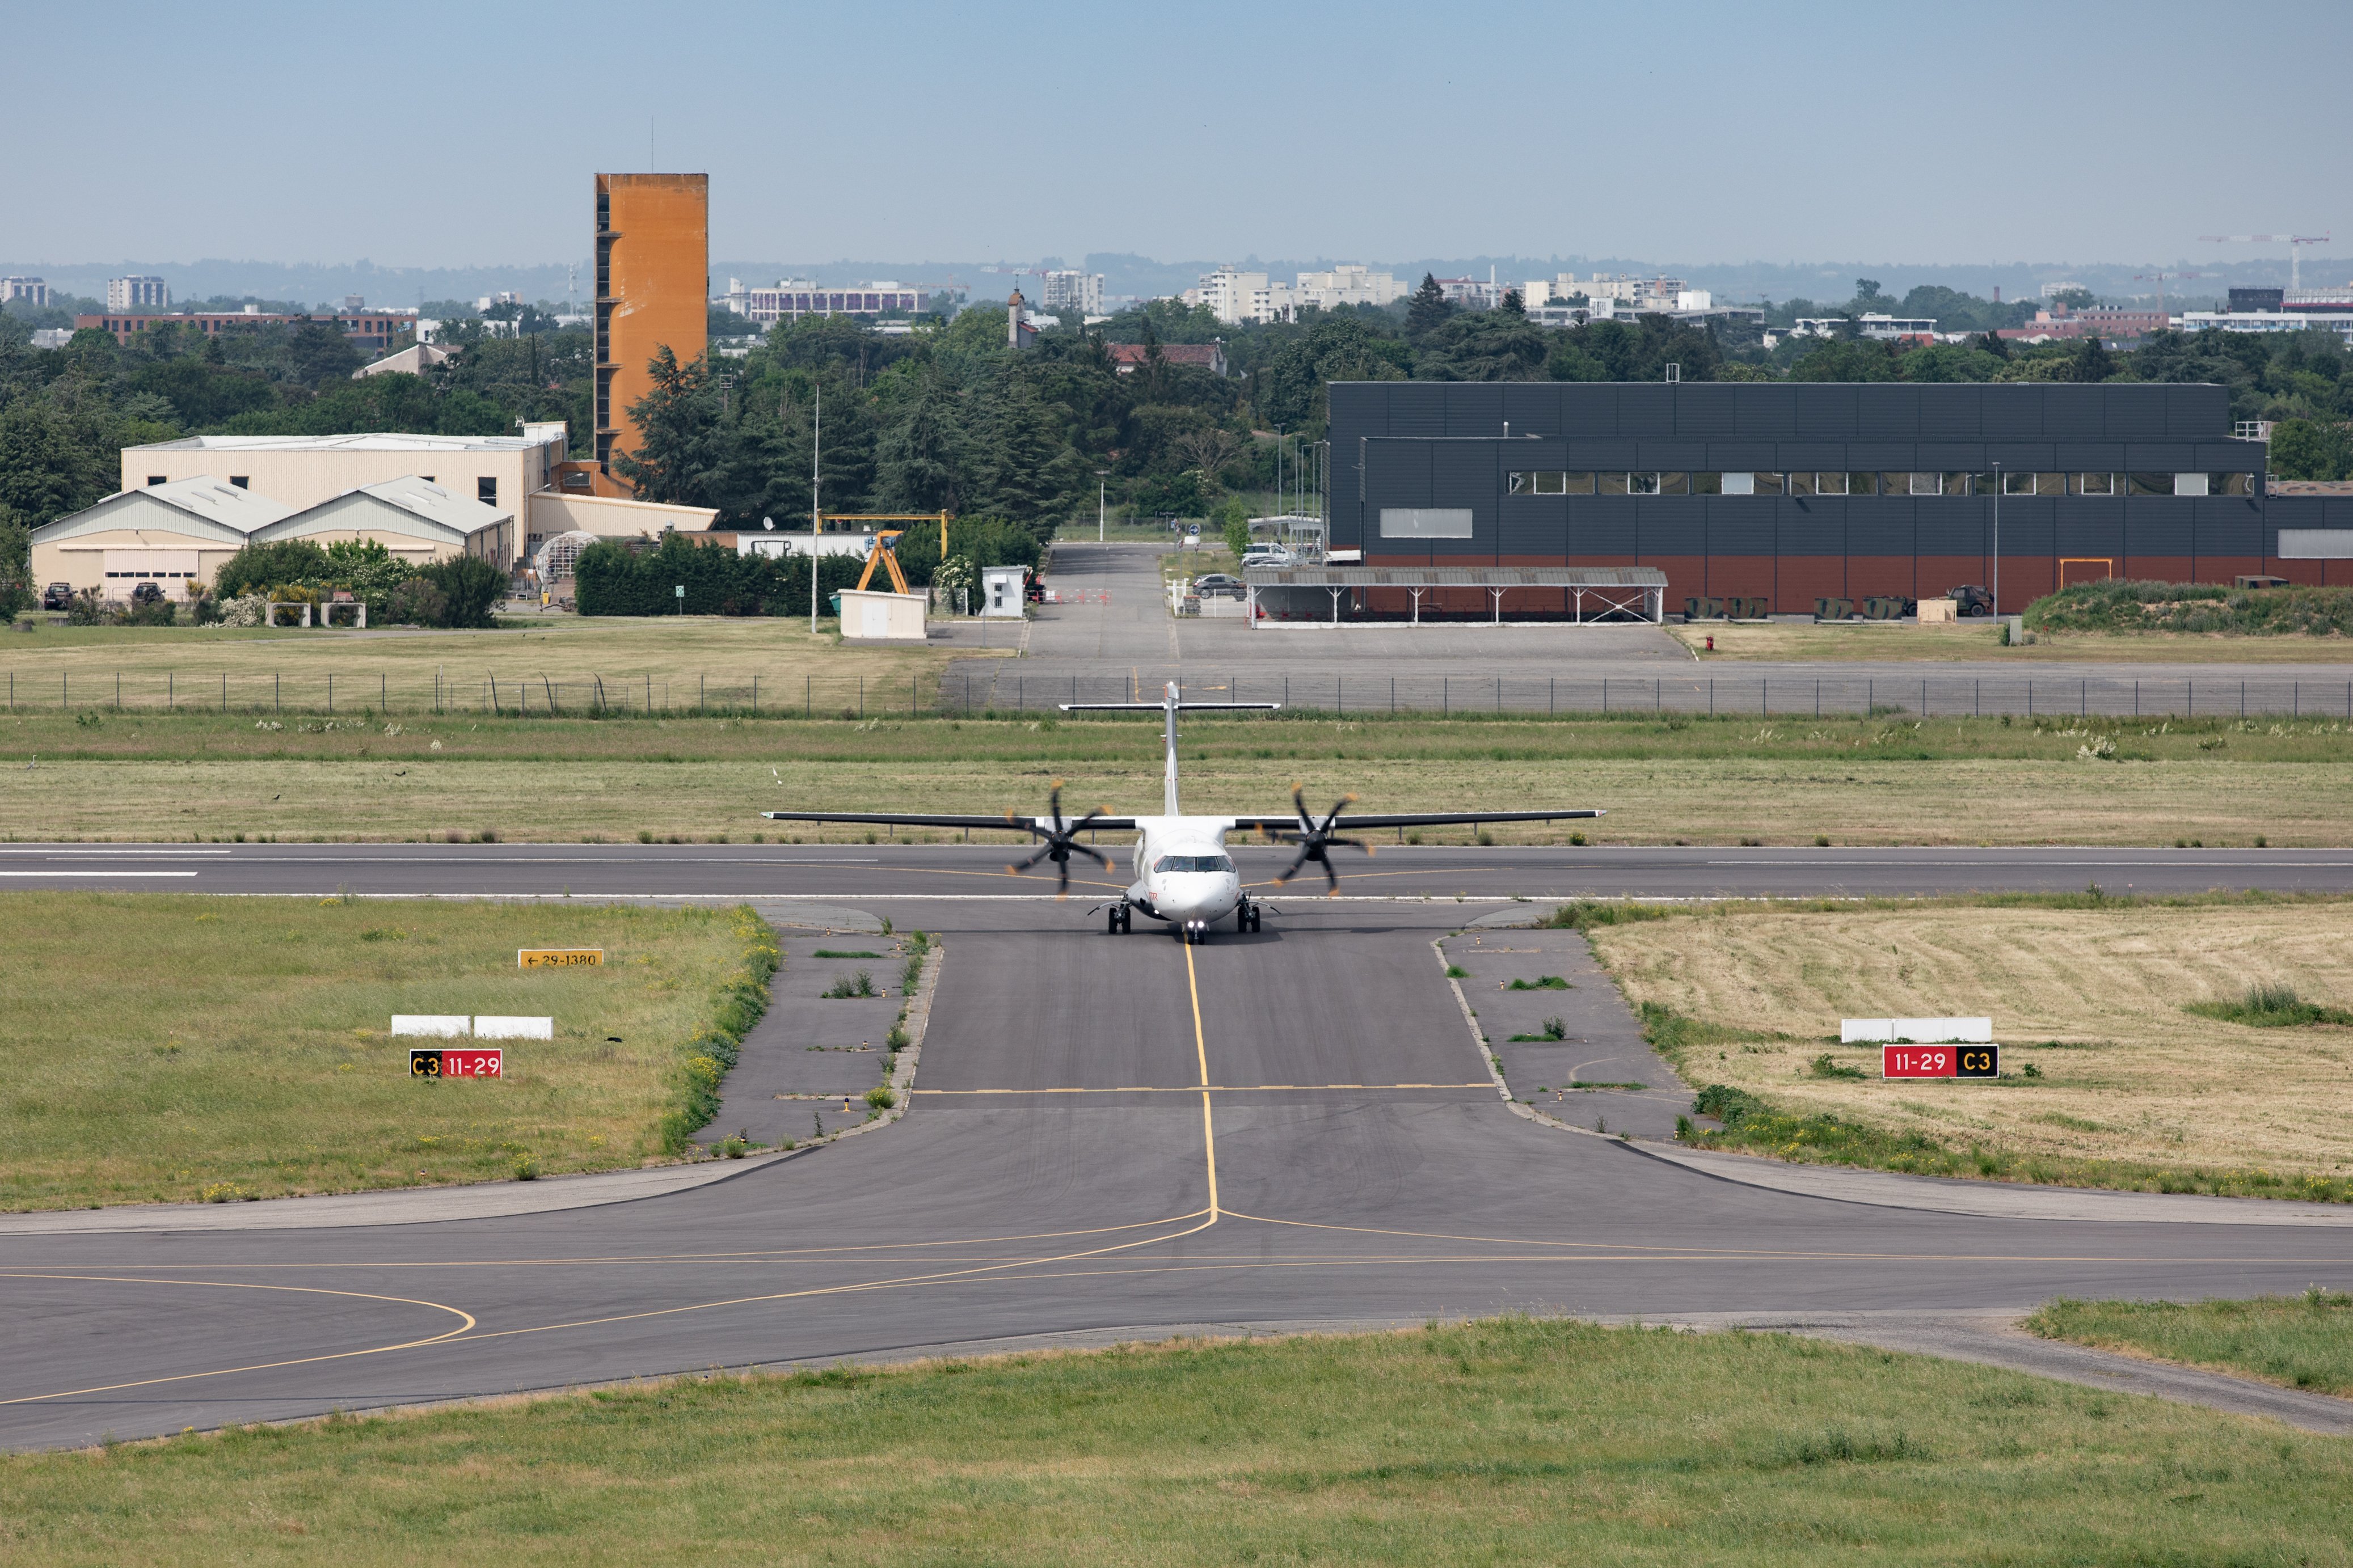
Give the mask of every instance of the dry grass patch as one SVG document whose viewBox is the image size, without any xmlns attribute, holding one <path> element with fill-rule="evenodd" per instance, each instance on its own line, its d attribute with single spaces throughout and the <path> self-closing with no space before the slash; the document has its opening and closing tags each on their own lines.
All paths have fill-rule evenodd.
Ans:
<svg viewBox="0 0 2353 1568">
<path fill-rule="evenodd" d="M 665 1148 L 664 1122 L 690 1094 L 681 1049 L 709 1028 L 744 973 L 747 945 L 773 939 L 741 911 L 504 904 L 26 892 L 0 897 L 0 925 L 11 933 L 0 976 L 0 1207 L 15 1210 L 361 1190 L 508 1177 L 636 1164 Z M 554 1040 L 507 1042 L 504 1082 L 429 1082 L 407 1077 L 406 1048 L 425 1042 L 388 1035 L 393 1013 L 553 1016 Z M 519 972 L 515 951 L 522 946 L 603 946 L 606 967 Z"/>
<path fill-rule="evenodd" d="M 438 700 L 444 708 L 485 712 L 494 705 L 510 712 L 527 699 L 532 709 L 583 711 L 595 703 L 634 710 L 749 706 L 755 670 L 768 711 L 811 703 L 819 713 L 855 704 L 862 679 L 871 708 L 905 710 L 912 690 L 928 710 L 948 659 L 1008 652 L 843 645 L 828 619 L 814 637 L 805 618 L 676 617 L 557 618 L 491 631 L 232 630 L 222 628 L 52 628 L 0 635 L 0 686 L 19 708 L 112 709 L 118 696 L 125 709 L 227 708 L 230 711 L 322 712 L 332 699 L 337 712 L 427 713 Z"/>
<path fill-rule="evenodd" d="M 2240 996 L 2253 979 L 2284 983 L 2310 1000 L 2353 1000 L 2353 900 L 2229 900 L 2191 903 L 2117 903 L 2074 909 L 1937 900 L 1816 912 L 1725 907 L 1704 915 L 1595 929 L 1595 946 L 1632 1000 L 1704 1024 L 1713 1038 L 1688 1035 L 1680 1047 L 1687 1081 L 1731 1085 L 1795 1116 L 1831 1115 L 1896 1136 L 1999 1149 L 2010 1163 L 2046 1159 L 2052 1180 L 2085 1162 L 2116 1162 L 2154 1171 L 2197 1168 L 2342 1179 L 2353 1173 L 2353 1137 L 2342 1112 L 2353 1088 L 2353 1028 L 2254 1027 L 2196 1016 L 2189 1005 Z M 1999 1083 L 1881 1080 L 1875 1049 L 1836 1045 L 1841 1017 L 1991 1015 L 2006 1075 Z M 1813 1064 L 1825 1054 L 1865 1077 L 1823 1076 Z"/>
<path fill-rule="evenodd" d="M 1560 843 L 1573 828 L 1598 843 L 1810 844 L 1819 830 L 1841 845 L 2045 843 L 2232 846 L 2341 845 L 2353 816 L 2353 768 L 2213 761 L 2126 770 L 2065 762 L 1841 762 L 1593 759 L 1567 771 L 1556 762 L 1377 759 L 1303 765 L 1294 759 L 1187 758 L 1184 784 L 1188 810 L 1263 811 L 1286 805 L 1290 780 L 1305 778 L 1314 795 L 1356 794 L 1366 810 L 1514 809 L 1540 800 L 1609 811 L 1598 824 L 1500 826 L 1488 830 L 1497 843 Z M 1159 763 L 817 758 L 773 752 L 739 760 L 465 757 L 460 735 L 441 754 L 270 761 L 49 759 L 0 769 L 0 837 L 21 840 L 174 840 L 269 836 L 284 840 L 424 839 L 491 827 L 512 841 L 733 837 L 775 830 L 756 814 L 771 808 L 967 813 L 1043 810 L 1048 777 L 1065 777 L 1067 802 L 1138 812 L 1158 801 Z M 778 836 L 809 843 L 867 839 L 867 829 L 797 825 Z M 1468 843 L 1470 830 L 1434 830 L 1426 842 Z"/>
</svg>

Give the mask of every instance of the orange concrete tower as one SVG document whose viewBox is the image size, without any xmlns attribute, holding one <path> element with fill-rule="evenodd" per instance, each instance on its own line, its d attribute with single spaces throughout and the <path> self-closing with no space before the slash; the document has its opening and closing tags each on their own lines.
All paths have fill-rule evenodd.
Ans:
<svg viewBox="0 0 2353 1568">
<path fill-rule="evenodd" d="M 637 433 L 626 411 L 650 389 L 648 363 L 665 343 L 681 364 L 702 357 L 707 349 L 708 243 L 708 175 L 701 174 L 600 174 L 596 175 L 594 455 L 600 465 L 637 445 Z"/>
</svg>

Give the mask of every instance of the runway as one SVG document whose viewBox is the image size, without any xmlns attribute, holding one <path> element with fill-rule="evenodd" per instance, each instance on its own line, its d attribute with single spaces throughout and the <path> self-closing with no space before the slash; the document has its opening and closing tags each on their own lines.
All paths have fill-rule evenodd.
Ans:
<svg viewBox="0 0 2353 1568">
<path fill-rule="evenodd" d="M 558 1212 L 370 1228 L 0 1237 L 0 1447 L 33 1447 L 694 1371 L 1219 1329 L 1389 1323 L 1509 1310 L 1667 1317 L 1733 1312 L 1854 1317 L 2025 1309 L 2052 1295 L 2242 1294 L 2353 1285 L 2353 1229 L 2320 1226 L 2014 1218 L 1891 1207 L 1749 1186 L 1513 1115 L 1493 1088 L 1430 942 L 1493 906 L 1454 897 L 1852 893 L 2004 887 L 2344 889 L 2353 856 L 2343 852 L 1430 850 L 1386 852 L 1343 886 L 1366 901 L 1280 896 L 1262 932 L 1190 949 L 1144 932 L 1118 938 L 1001 874 L 1001 847 L 6 847 L 7 887 L 141 888 L 208 892 L 800 899 L 872 908 L 940 935 L 945 952 L 912 1112 L 896 1125 L 686 1192 Z M 195 872 L 165 882 L 121 877 L 155 868 Z"/>
<path fill-rule="evenodd" d="M 211 893 L 400 896 L 855 900 L 961 903 L 1051 900 L 1051 887 L 1004 874 L 1018 840 L 1002 834 L 997 844 L 756 846 L 290 844 L 0 846 L 0 889 L 65 888 Z M 2182 893 L 2221 889 L 2334 893 L 2353 889 L 2353 849 L 2302 849 L 2023 847 L 1884 848 L 1408 846 L 1376 842 L 1372 858 L 1343 859 L 1342 900 L 1796 897 L 1861 897 L 2026 890 Z M 1321 888 L 1270 886 L 1290 853 L 1263 846 L 1236 847 L 1244 879 L 1278 901 L 1321 902 Z M 1078 908 L 1126 886 L 1129 877 L 1083 868 L 1072 879 Z M 1075 911 L 1037 919 L 1037 929 L 1082 925 Z M 1105 853 L 1124 849 L 1125 834 L 1103 837 Z"/>
</svg>

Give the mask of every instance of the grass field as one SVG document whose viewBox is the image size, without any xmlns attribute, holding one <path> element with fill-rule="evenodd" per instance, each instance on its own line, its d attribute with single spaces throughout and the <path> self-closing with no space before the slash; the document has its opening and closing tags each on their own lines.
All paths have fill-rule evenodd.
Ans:
<svg viewBox="0 0 2353 1568">
<path fill-rule="evenodd" d="M 9 931 L 0 992 L 0 1208 L 13 1210 L 366 1190 L 637 1164 L 665 1151 L 665 1123 L 691 1091 L 690 1057 L 720 1017 L 767 929 L 741 912 L 588 907 L 29 892 L 0 896 L 0 928 Z M 555 1039 L 510 1043 L 504 1082 L 421 1082 L 406 1075 L 408 1040 L 388 1035 L 393 1013 L 553 1016 Z M 603 946 L 604 968 L 518 971 L 517 948 Z"/>
<path fill-rule="evenodd" d="M 2244 1375 L 2287 1386 L 2339 1395 L 2353 1394 L 2353 1296 L 2315 1288 L 2297 1297 L 2184 1303 L 2131 1300 L 2087 1301 L 2063 1299 L 2046 1303 L 2023 1326 L 2038 1335 Z"/>
<path fill-rule="evenodd" d="M 824 1564 L 1593 1563 L 1792 1565 L 1853 1560 L 1896 1564 L 2096 1563 L 2330 1565 L 2353 1561 L 2353 1454 L 2343 1442 L 2262 1422 L 1972 1366 L 1774 1335 L 1701 1334 L 1507 1320 L 1385 1335 L 1184 1345 L 751 1379 L 726 1376 L 405 1416 L 353 1418 L 0 1460 L 0 1555 L 43 1565 L 491 1562 L 528 1565 L 744 1562 Z"/>
<path fill-rule="evenodd" d="M 2017 647 L 2001 647 L 1998 625 L 1983 620 L 1925 626 L 1903 623 L 1694 623 L 1664 628 L 1706 661 L 1996 661 L 2027 666 L 2052 662 L 2219 664 L 2353 663 L 2353 639 L 2338 637 L 2260 637 L 2166 633 L 2036 633 L 2036 642 Z"/>
<path fill-rule="evenodd" d="M 2343 844 L 2353 812 L 2353 737 L 2343 722 L 2206 720 L 2127 726 L 1963 720 L 1899 721 L 1323 719 L 1303 715 L 1278 721 L 1198 719 L 1187 731 L 1184 786 L 1189 809 L 1257 811 L 1281 805 L 1295 780 L 1318 795 L 1355 792 L 1366 810 L 1521 807 L 1538 801 L 1610 811 L 1598 825 L 1577 825 L 1600 843 L 1926 843 Z M 1067 777 L 1071 801 L 1136 811 L 1157 801 L 1161 766 L 1158 726 L 1146 721 L 974 720 L 517 719 L 463 714 L 370 720 L 87 710 L 0 714 L 0 837 L 410 839 L 491 829 L 513 839 L 750 837 L 763 808 L 983 812 L 1041 809 L 1050 779 Z M 1497 828 L 1500 841 L 1560 841 L 1567 827 Z M 864 830 L 795 830 L 800 839 L 861 837 Z"/>
<path fill-rule="evenodd" d="M 519 705 L 578 712 L 596 705 L 633 712 L 749 707 L 756 673 L 767 710 L 905 710 L 912 699 L 931 709 L 940 669 L 952 657 L 986 657 L 980 650 L 841 644 L 828 617 L 813 637 L 804 618 L 552 618 L 494 630 L 464 632 L 102 627 L 0 631 L 0 685 L 14 710 L 78 710 L 122 708 L 325 712 L 331 701 L 343 713 L 514 710 Z"/>
<path fill-rule="evenodd" d="M 1596 948 L 1691 1085 L 1730 1085 L 1781 1113 L 1718 1142 L 1785 1157 L 2021 1180 L 2295 1197 L 2353 1198 L 2353 1134 L 2342 1114 L 2353 1084 L 2353 1027 L 2253 1027 L 2195 1016 L 2189 1005 L 2238 996 L 2252 981 L 2284 982 L 2316 1003 L 2353 1001 L 2353 900 L 2219 898 L 2195 900 L 1942 900 L 1791 910 L 1738 907 L 1593 929 Z M 2000 1081 L 1883 1080 L 1875 1047 L 1838 1045 L 1841 1017 L 1938 1016 L 1990 1016 L 2004 1054 Z"/>
</svg>

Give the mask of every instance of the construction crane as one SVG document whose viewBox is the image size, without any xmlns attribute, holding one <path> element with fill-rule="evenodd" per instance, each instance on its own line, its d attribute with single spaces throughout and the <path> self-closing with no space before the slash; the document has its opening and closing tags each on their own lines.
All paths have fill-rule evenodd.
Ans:
<svg viewBox="0 0 2353 1568">
<path fill-rule="evenodd" d="M 2200 236 L 2201 242 L 2224 243 L 2284 243 L 2289 247 L 2291 262 L 2290 292 L 2300 292 L 2300 247 L 2330 243 L 2330 236 L 2325 234 L 2317 237 L 2297 236 L 2287 234 Z"/>
<path fill-rule="evenodd" d="M 857 584 L 857 591 L 866 591 L 879 563 L 884 568 L 895 592 L 904 595 L 913 592 L 896 559 L 896 542 L 907 531 L 903 529 L 877 530 L 874 547 L 868 555 L 864 570 Z M 937 513 L 902 514 L 821 514 L 823 523 L 869 524 L 889 522 L 938 524 L 941 559 L 947 557 L 949 512 L 943 510 Z"/>
<path fill-rule="evenodd" d="M 2135 280 L 2154 280 L 2158 285 L 2157 291 L 2160 312 L 2165 312 L 2166 308 L 2163 283 L 2168 279 L 2180 280 L 2203 278 L 2209 276 L 2199 272 L 2171 272 L 2159 271 L 2149 274 L 2135 275 Z"/>
</svg>

